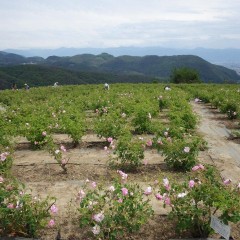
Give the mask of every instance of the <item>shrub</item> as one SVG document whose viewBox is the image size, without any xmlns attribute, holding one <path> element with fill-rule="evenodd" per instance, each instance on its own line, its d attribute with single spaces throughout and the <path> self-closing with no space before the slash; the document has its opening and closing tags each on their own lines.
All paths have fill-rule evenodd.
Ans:
<svg viewBox="0 0 240 240">
<path fill-rule="evenodd" d="M 0 230 L 0 235 L 5 236 L 10 235 L 31 237 L 35 237 L 40 230 L 46 227 L 50 219 L 52 227 L 54 221 L 51 215 L 51 207 L 55 204 L 55 199 L 47 197 L 45 200 L 40 200 L 39 198 L 35 198 L 30 194 L 25 193 L 25 187 L 17 181 L 7 178 L 0 176 L 0 223 L 1 221 Z"/>
<path fill-rule="evenodd" d="M 229 222 L 236 222 L 240 221 L 240 201 L 239 196 L 240 186 L 233 188 L 230 185 L 231 180 L 227 179 L 222 183 L 219 176 L 214 168 L 209 166 L 205 167 L 200 164 L 192 167 L 192 173 L 187 181 L 182 182 L 184 183 L 174 183 L 170 184 L 167 178 L 164 179 L 159 195 L 164 201 L 164 206 L 169 205 L 172 209 L 169 215 L 170 219 L 177 219 L 177 231 L 190 230 L 195 237 L 208 237 L 212 231 L 210 224 L 211 216 L 216 214 L 226 225 Z"/>
<path fill-rule="evenodd" d="M 0 146 L 0 174 L 2 174 L 6 173 L 11 169 L 13 160 L 12 158 L 11 149 L 10 151 L 9 147 L 5 147 L 5 148 Z"/>
<path fill-rule="evenodd" d="M 184 139 L 174 139 L 167 141 L 165 141 L 165 143 L 162 147 L 162 155 L 166 157 L 165 158 L 164 160 L 168 166 L 169 167 L 175 170 L 180 170 L 187 171 L 191 169 L 197 162 L 197 158 L 201 142 L 199 138 L 195 137 L 196 138 Z"/>
<path fill-rule="evenodd" d="M 127 135 L 123 135 L 118 141 L 117 146 L 114 152 L 117 156 L 116 158 L 112 158 L 110 162 L 110 164 L 115 165 L 120 163 L 120 166 L 125 169 L 130 170 L 136 170 L 136 168 L 142 164 L 142 160 L 144 159 L 144 149 L 143 142 L 137 139 L 133 139 Z"/>
<path fill-rule="evenodd" d="M 96 239 L 109 239 L 113 240 L 119 237 L 123 239 L 129 235 L 127 234 L 139 231 L 140 227 L 148 221 L 149 217 L 154 213 L 149 204 L 149 200 L 144 200 L 143 191 L 137 184 L 131 184 L 125 183 L 127 174 L 119 171 L 125 181 L 121 182 L 116 180 L 114 184 L 107 189 L 100 186 L 90 190 L 88 186 L 87 194 L 84 192 L 87 187 L 79 192 L 78 199 L 81 201 L 78 209 L 79 213 L 79 221 L 80 227 L 92 232 L 92 236 Z M 95 184 L 91 183 L 92 188 L 96 186 Z"/>
</svg>

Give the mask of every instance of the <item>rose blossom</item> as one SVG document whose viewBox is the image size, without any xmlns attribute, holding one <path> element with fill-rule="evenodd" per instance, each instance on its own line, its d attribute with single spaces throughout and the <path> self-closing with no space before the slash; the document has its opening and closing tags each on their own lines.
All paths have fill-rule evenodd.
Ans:
<svg viewBox="0 0 240 240">
<path fill-rule="evenodd" d="M 66 152 L 66 148 L 62 145 L 61 144 L 60 149 L 64 152 Z"/>
<path fill-rule="evenodd" d="M 194 180 L 190 180 L 189 183 L 189 188 L 193 188 L 195 184 Z"/>
<path fill-rule="evenodd" d="M 186 196 L 188 194 L 186 193 L 180 193 L 176 196 L 179 198 L 182 198 Z"/>
<path fill-rule="evenodd" d="M 126 180 L 128 176 L 129 175 L 125 173 L 120 170 L 117 170 L 117 174 L 118 173 L 121 175 L 122 179 L 122 180 Z"/>
<path fill-rule="evenodd" d="M 232 181 L 231 179 L 226 179 L 226 181 L 225 179 L 223 183 L 226 185 L 230 184 Z"/>
<path fill-rule="evenodd" d="M 47 134 L 46 130 L 45 132 L 44 130 L 42 133 L 42 136 L 46 136 Z"/>
<path fill-rule="evenodd" d="M 51 219 L 48 224 L 49 227 L 53 227 L 55 225 L 55 221 L 52 219 Z"/>
<path fill-rule="evenodd" d="M 97 222 L 102 222 L 104 218 L 104 216 L 103 212 L 96 214 L 93 216 L 93 220 L 95 220 Z"/>
<path fill-rule="evenodd" d="M 98 235 L 100 232 L 100 226 L 99 225 L 95 225 L 92 229 L 92 231 L 94 235 Z"/>
<path fill-rule="evenodd" d="M 128 193 L 128 189 L 126 188 L 122 188 L 122 193 L 125 197 Z"/>
<path fill-rule="evenodd" d="M 50 209 L 52 213 L 57 213 L 58 211 L 58 209 L 55 204 L 53 204 Z"/>
<path fill-rule="evenodd" d="M 189 153 L 190 149 L 189 147 L 184 147 L 184 151 L 185 153 Z"/>
<path fill-rule="evenodd" d="M 152 193 L 152 189 L 149 185 L 149 188 L 148 186 L 144 193 L 146 195 L 150 195 Z"/>
<path fill-rule="evenodd" d="M 13 203 L 9 203 L 7 206 L 7 208 L 12 209 L 14 209 L 14 204 Z"/>
<path fill-rule="evenodd" d="M 164 197 L 160 194 L 158 192 L 155 196 L 157 200 L 162 200 L 163 198 Z"/>
<path fill-rule="evenodd" d="M 171 205 L 171 201 L 169 197 L 166 197 L 164 201 L 165 204 L 167 205 Z"/>
</svg>

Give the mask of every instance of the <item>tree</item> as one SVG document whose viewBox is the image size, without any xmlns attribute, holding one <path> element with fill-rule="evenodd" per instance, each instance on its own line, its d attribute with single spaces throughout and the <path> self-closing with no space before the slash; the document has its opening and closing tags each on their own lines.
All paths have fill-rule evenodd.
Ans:
<svg viewBox="0 0 240 240">
<path fill-rule="evenodd" d="M 170 80 L 173 83 L 201 83 L 200 77 L 198 71 L 197 71 L 194 69 L 184 67 L 182 68 L 174 69 L 171 75 Z"/>
</svg>

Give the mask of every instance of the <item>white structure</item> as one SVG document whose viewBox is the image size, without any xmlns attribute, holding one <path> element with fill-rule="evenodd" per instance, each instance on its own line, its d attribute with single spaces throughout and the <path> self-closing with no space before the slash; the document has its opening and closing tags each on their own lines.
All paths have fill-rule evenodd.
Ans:
<svg viewBox="0 0 240 240">
<path fill-rule="evenodd" d="M 57 87 L 58 86 L 58 82 L 55 82 L 54 85 L 54 87 Z"/>
</svg>

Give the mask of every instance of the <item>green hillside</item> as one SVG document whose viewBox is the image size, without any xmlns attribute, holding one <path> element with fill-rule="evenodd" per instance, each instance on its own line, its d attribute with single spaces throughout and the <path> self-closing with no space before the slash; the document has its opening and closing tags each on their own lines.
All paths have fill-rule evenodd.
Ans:
<svg viewBox="0 0 240 240">
<path fill-rule="evenodd" d="M 169 78 L 174 68 L 185 67 L 194 69 L 198 71 L 202 80 L 205 82 L 212 82 L 219 83 L 227 81 L 231 81 L 236 82 L 240 80 L 240 76 L 234 71 L 224 67 L 212 64 L 199 57 L 191 55 L 167 56 L 160 57 L 155 55 L 142 57 L 126 56 L 114 57 L 108 54 L 93 55 L 89 54 L 85 54 L 81 55 L 77 55 L 72 57 L 50 57 L 45 60 L 43 64 L 48 65 L 56 66 L 77 71 L 84 71 L 82 70 L 90 71 L 109 72 L 119 74 L 134 74 L 138 75 L 156 77 L 165 78 Z"/>
<path fill-rule="evenodd" d="M 0 89 L 7 89 L 11 88 L 12 84 L 16 83 L 18 88 L 23 88 L 26 82 L 30 87 L 45 86 L 53 85 L 56 81 L 61 85 L 89 84 L 102 83 L 106 83 L 104 82 L 113 83 L 117 82 L 121 83 L 128 82 L 134 83 L 139 82 L 152 82 L 154 78 L 144 76 L 132 75 L 121 75 L 108 73 L 90 72 L 79 72 L 67 70 L 61 68 L 45 66 L 35 65 L 16 65 L 18 66 L 2 67 L 0 69 Z M 160 79 L 157 80 L 160 81 Z"/>
</svg>

